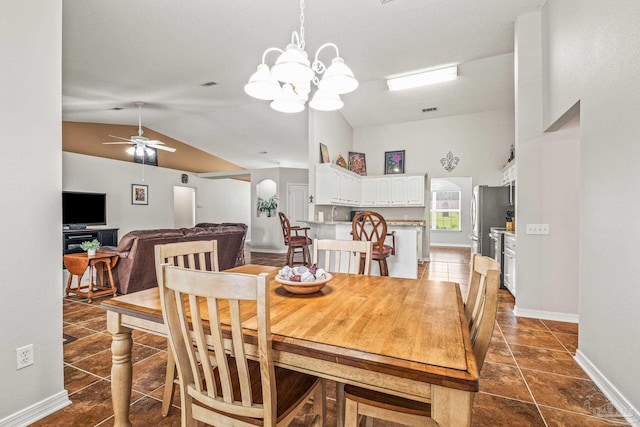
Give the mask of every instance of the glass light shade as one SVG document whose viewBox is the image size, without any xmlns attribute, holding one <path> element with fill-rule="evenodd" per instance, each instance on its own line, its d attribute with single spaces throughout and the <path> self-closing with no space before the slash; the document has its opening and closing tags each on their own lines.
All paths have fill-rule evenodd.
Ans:
<svg viewBox="0 0 640 427">
<path fill-rule="evenodd" d="M 248 83 L 244 87 L 245 92 L 249 95 L 257 99 L 266 100 L 273 100 L 281 91 L 280 86 L 276 79 L 272 76 L 268 66 L 265 64 L 261 64 L 257 67 L 257 71 L 251 76 Z"/>
<path fill-rule="evenodd" d="M 300 100 L 304 103 L 308 102 L 310 91 L 311 93 L 311 84 L 310 80 L 305 82 L 301 82 L 293 84 L 294 90 Z"/>
<path fill-rule="evenodd" d="M 154 154 L 153 150 L 149 147 L 146 147 L 146 152 L 148 156 L 152 156 Z"/>
<path fill-rule="evenodd" d="M 318 86 L 322 90 L 339 94 L 344 94 L 354 91 L 358 86 L 358 81 L 356 80 L 352 71 L 344 62 L 343 58 L 337 57 L 333 59 L 332 64 L 325 72 L 323 77 Z"/>
<path fill-rule="evenodd" d="M 283 53 L 277 59 L 271 70 L 271 75 L 276 79 L 285 83 L 293 83 L 307 81 L 311 80 L 314 76 L 314 71 L 310 68 L 310 64 L 306 51 L 299 49 L 297 45 L 293 44 L 289 44 Z"/>
<path fill-rule="evenodd" d="M 138 146 L 135 150 L 135 154 L 138 156 L 143 156 L 144 154 L 144 149 L 142 147 Z"/>
<path fill-rule="evenodd" d="M 131 146 L 133 147 L 129 147 L 126 151 L 128 154 L 133 155 L 135 154 L 135 147 Z"/>
<path fill-rule="evenodd" d="M 325 111 L 333 111 L 342 108 L 344 104 L 340 98 L 337 94 L 328 92 L 321 89 L 318 89 L 315 93 L 312 99 L 309 103 L 310 107 L 316 110 Z"/>
<path fill-rule="evenodd" d="M 291 84 L 286 83 L 283 86 L 281 94 L 274 99 L 270 104 L 271 108 L 277 111 L 287 113 L 294 113 L 303 111 L 305 107 L 304 102 L 300 100 L 297 94 L 295 93 Z"/>
</svg>

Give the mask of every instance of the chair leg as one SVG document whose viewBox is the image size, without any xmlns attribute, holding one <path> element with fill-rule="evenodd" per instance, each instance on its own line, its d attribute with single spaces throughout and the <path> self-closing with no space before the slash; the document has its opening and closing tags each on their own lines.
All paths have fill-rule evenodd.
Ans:
<svg viewBox="0 0 640 427">
<path fill-rule="evenodd" d="M 338 382 L 336 385 L 336 417 L 337 427 L 345 427 L 345 401 L 344 392 L 345 384 Z"/>
<path fill-rule="evenodd" d="M 311 258 L 309 248 L 308 246 L 304 246 L 303 249 L 303 261 L 305 266 L 310 266 L 311 264 Z"/>
<path fill-rule="evenodd" d="M 169 410 L 171 407 L 175 391 L 175 385 L 174 380 L 176 376 L 176 364 L 173 355 L 172 351 L 168 349 L 167 363 L 166 368 L 166 378 L 161 411 L 161 415 L 165 418 L 168 414 Z"/>
<path fill-rule="evenodd" d="M 288 246 L 288 248 L 286 258 L 287 265 L 291 267 L 293 266 L 293 250 L 291 246 Z"/>
<path fill-rule="evenodd" d="M 358 413 L 357 402 L 352 400 L 347 400 L 345 403 L 345 410 L 344 427 L 358 427 Z"/>
<path fill-rule="evenodd" d="M 380 271 L 380 275 L 383 276 L 387 276 L 389 275 L 387 262 L 385 258 L 379 260 Z"/>
</svg>

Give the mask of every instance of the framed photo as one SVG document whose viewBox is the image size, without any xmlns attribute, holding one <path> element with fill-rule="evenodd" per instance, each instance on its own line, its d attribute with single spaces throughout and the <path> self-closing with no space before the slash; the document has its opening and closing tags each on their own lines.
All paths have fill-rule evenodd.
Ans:
<svg viewBox="0 0 640 427">
<path fill-rule="evenodd" d="M 143 151 L 143 155 L 139 155 L 134 152 L 134 162 L 152 166 L 158 166 L 157 149 L 152 147 L 148 147 Z M 146 151 L 149 150 L 149 152 Z"/>
<path fill-rule="evenodd" d="M 405 150 L 399 150 L 397 151 L 391 151 L 385 152 L 385 174 L 403 174 L 405 167 Z"/>
<path fill-rule="evenodd" d="M 148 186 L 146 185 L 132 184 L 131 203 L 134 205 L 148 205 Z"/>
<path fill-rule="evenodd" d="M 320 143 L 320 162 L 323 163 L 330 163 L 330 161 L 328 149 L 326 145 L 322 143 Z"/>
<path fill-rule="evenodd" d="M 364 153 L 349 152 L 349 170 L 363 176 L 367 174 L 366 171 L 366 162 Z"/>
</svg>

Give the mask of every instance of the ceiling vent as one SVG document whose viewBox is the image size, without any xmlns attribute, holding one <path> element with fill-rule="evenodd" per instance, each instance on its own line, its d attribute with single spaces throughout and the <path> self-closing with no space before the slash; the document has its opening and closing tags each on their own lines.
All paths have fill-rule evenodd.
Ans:
<svg viewBox="0 0 640 427">
<path fill-rule="evenodd" d="M 114 107 L 109 109 L 109 110 L 115 111 L 119 111 L 125 109 L 122 107 Z"/>
<path fill-rule="evenodd" d="M 204 83 L 202 83 L 201 86 L 208 87 L 212 86 L 217 85 L 217 83 L 212 81 Z"/>
<path fill-rule="evenodd" d="M 436 107 L 429 107 L 427 108 L 423 108 L 422 111 L 424 113 L 429 112 L 433 112 L 438 110 L 438 108 Z"/>
</svg>

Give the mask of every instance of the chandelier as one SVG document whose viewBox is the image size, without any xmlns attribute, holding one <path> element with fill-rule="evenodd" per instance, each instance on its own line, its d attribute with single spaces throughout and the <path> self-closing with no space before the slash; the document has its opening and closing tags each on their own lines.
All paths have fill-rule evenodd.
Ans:
<svg viewBox="0 0 640 427">
<path fill-rule="evenodd" d="M 339 55 L 338 47 L 332 43 L 325 43 L 316 51 L 314 61 L 310 63 L 305 47 L 304 30 L 304 0 L 300 0 L 300 32 L 293 31 L 290 44 L 283 50 L 273 47 L 266 49 L 262 56 L 262 61 L 257 70 L 250 78 L 244 89 L 247 94 L 258 99 L 271 101 L 270 106 L 277 111 L 289 113 L 300 112 L 304 110 L 311 91 L 311 81 L 317 88 L 309 104 L 311 108 L 323 111 L 331 111 L 340 109 L 344 105 L 339 95 L 351 92 L 358 87 L 358 82 L 350 69 Z M 321 51 L 326 47 L 335 48 L 335 56 L 328 68 L 318 58 Z M 271 69 L 265 64 L 266 56 L 271 52 L 279 52 L 280 54 Z"/>
</svg>

